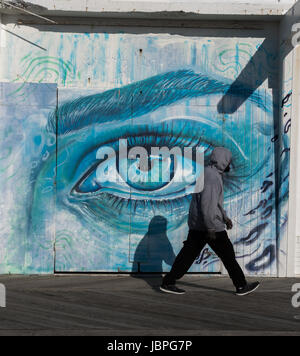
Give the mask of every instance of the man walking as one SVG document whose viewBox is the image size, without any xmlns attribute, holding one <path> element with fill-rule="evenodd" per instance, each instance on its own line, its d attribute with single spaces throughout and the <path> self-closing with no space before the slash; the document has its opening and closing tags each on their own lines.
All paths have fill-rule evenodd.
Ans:
<svg viewBox="0 0 300 356">
<path fill-rule="evenodd" d="M 232 154 L 228 149 L 221 147 L 216 147 L 213 151 L 210 158 L 210 164 L 204 170 L 204 188 L 202 192 L 193 194 L 189 212 L 189 220 L 188 218 L 189 231 L 187 239 L 184 243 L 184 246 L 176 257 L 170 272 L 164 276 L 160 290 L 164 292 L 176 294 L 183 294 L 186 292 L 176 286 L 176 280 L 181 278 L 188 270 L 206 244 L 210 246 L 223 263 L 235 287 L 237 295 L 246 295 L 258 288 L 260 282 L 247 283 L 244 274 L 236 260 L 233 246 L 229 239 L 225 228 L 232 229 L 232 222 L 227 216 L 223 208 L 223 172 L 229 172 L 232 158 Z"/>
</svg>

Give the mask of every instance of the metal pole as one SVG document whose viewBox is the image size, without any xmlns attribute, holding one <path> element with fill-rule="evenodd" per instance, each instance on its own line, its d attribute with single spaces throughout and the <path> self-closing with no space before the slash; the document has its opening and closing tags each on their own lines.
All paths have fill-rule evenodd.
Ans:
<svg viewBox="0 0 300 356">
<path fill-rule="evenodd" d="M 38 17 L 52 23 L 56 24 L 58 23 L 54 21 L 42 16 L 36 14 L 27 10 L 23 9 L 19 7 L 6 2 L 7 1 L 2 0 L 2 7 L 3 5 L 4 4 L 11 7 L 24 12 L 30 14 L 30 15 Z"/>
</svg>

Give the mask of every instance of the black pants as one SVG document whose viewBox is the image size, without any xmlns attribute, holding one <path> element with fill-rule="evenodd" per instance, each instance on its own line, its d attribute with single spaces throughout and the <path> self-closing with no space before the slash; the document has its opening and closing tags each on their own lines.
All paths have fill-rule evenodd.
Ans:
<svg viewBox="0 0 300 356">
<path fill-rule="evenodd" d="M 216 239 L 213 241 L 208 240 L 205 232 L 202 232 L 194 230 L 190 230 L 186 241 L 184 241 L 184 246 L 177 256 L 170 271 L 163 279 L 163 284 L 170 285 L 175 284 L 176 280 L 181 278 L 189 269 L 205 245 L 207 243 L 221 260 L 226 268 L 233 283 L 236 288 L 245 286 L 246 282 L 244 274 L 236 260 L 233 246 L 229 239 L 226 231 L 218 232 L 216 234 Z"/>
</svg>

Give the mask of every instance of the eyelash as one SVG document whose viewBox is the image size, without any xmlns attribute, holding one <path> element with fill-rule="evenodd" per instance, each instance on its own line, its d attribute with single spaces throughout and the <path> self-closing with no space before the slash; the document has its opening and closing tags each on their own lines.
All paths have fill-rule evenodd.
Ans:
<svg viewBox="0 0 300 356">
<path fill-rule="evenodd" d="M 124 208 L 128 209 L 129 205 L 133 205 L 132 207 L 134 213 L 140 207 L 145 208 L 149 204 L 151 209 L 159 209 L 161 208 L 166 209 L 166 203 L 173 213 L 174 209 L 181 207 L 184 202 L 189 203 L 190 201 L 190 196 L 184 196 L 180 198 L 162 200 L 160 201 L 144 200 L 140 200 L 128 199 L 120 197 L 115 196 L 109 193 L 104 193 L 106 194 L 112 208 L 117 209 L 120 214 Z"/>
<path fill-rule="evenodd" d="M 131 146 L 131 147 L 135 146 L 140 145 L 146 148 L 150 148 L 152 146 L 157 145 L 170 147 L 179 146 L 199 146 L 205 142 L 202 138 L 195 134 L 193 137 L 184 136 L 184 137 L 181 136 L 184 131 L 187 122 L 179 132 L 175 133 L 174 130 L 173 125 L 169 125 L 163 122 L 160 127 L 158 127 L 156 131 L 150 130 L 148 126 L 146 130 L 142 135 L 130 136 L 128 138 L 128 142 Z M 150 145 L 148 141 L 150 137 L 156 139 L 159 137 L 161 141 L 159 143 L 155 142 Z M 207 144 L 205 145 L 212 147 L 211 145 Z M 126 138 L 126 136 L 123 137 Z"/>
</svg>

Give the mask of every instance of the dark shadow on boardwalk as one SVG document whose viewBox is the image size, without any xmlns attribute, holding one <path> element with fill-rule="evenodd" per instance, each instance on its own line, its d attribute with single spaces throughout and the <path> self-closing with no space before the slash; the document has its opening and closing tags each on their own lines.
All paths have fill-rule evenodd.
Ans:
<svg viewBox="0 0 300 356">
<path fill-rule="evenodd" d="M 161 282 L 163 267 L 163 262 L 169 265 L 172 265 L 176 256 L 175 255 L 171 244 L 167 235 L 167 220 L 165 217 L 157 215 L 152 218 L 149 224 L 148 231 L 139 243 L 135 251 L 132 269 L 132 277 L 144 279 L 153 289 L 158 290 Z"/>
</svg>

